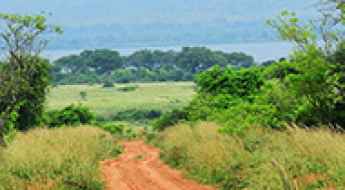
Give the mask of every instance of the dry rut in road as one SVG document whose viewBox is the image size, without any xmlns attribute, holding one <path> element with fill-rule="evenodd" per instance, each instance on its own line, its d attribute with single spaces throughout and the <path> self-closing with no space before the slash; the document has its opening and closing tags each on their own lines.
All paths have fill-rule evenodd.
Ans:
<svg viewBox="0 0 345 190">
<path fill-rule="evenodd" d="M 143 141 L 132 141 L 123 143 L 124 149 L 124 153 L 120 155 L 118 159 L 114 160 L 107 160 L 102 163 L 102 170 L 106 183 L 106 189 L 109 190 L 214 190 L 214 188 L 200 185 L 193 181 L 183 178 L 180 172 L 172 169 L 160 161 L 159 156 L 159 149 L 145 144 Z"/>
</svg>

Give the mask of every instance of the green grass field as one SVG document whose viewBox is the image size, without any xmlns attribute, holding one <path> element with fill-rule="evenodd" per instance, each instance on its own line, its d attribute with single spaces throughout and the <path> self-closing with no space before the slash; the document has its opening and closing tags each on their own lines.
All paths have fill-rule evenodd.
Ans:
<svg viewBox="0 0 345 190">
<path fill-rule="evenodd" d="M 175 108 L 179 108 L 187 105 L 195 93 L 194 88 L 194 84 L 191 82 L 165 82 L 163 83 L 142 83 L 120 84 L 115 84 L 115 88 L 104 88 L 100 85 L 65 85 L 52 88 L 49 92 L 46 105 L 48 110 L 56 109 L 60 109 L 71 104 L 76 104 L 80 103 L 90 108 L 95 113 L 104 117 L 108 117 L 118 112 L 132 109 L 168 111 Z M 119 88 L 126 86 L 133 86 L 135 85 L 139 87 L 135 91 L 125 92 L 119 90 Z M 85 101 L 80 95 L 80 94 L 83 91 L 87 93 Z"/>
</svg>

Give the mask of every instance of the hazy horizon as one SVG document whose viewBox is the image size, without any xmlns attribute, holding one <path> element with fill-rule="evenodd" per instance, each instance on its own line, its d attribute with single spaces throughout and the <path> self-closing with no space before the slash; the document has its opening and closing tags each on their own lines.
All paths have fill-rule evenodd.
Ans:
<svg viewBox="0 0 345 190">
<path fill-rule="evenodd" d="M 119 0 L 115 1 L 103 0 L 75 0 L 71 1 L 65 0 L 2 0 L 0 8 L 0 12 L 5 12 L 27 14 L 36 14 L 42 12 L 51 13 L 51 21 L 64 27 L 80 27 L 96 25 L 129 24 L 150 24 L 154 23 L 169 24 L 187 24 L 211 22 L 247 22 L 257 20 L 264 20 L 274 16 L 284 9 L 295 11 L 304 18 L 312 15 L 314 3 L 319 0 L 305 0 L 303 4 L 298 0 L 266 0 L 262 1 L 254 0 L 167 0 L 163 1 L 155 0 L 147 0 L 143 1 L 133 0 Z"/>
<path fill-rule="evenodd" d="M 48 22 L 61 26 L 66 32 L 50 44 L 49 49 L 79 49 L 131 47 L 160 46 L 166 46 L 190 44 L 224 44 L 250 42 L 267 42 L 276 40 L 276 34 L 264 23 L 268 19 L 274 17 L 285 9 L 296 11 L 299 16 L 306 18 L 312 17 L 315 3 L 319 0 L 305 0 L 302 5 L 299 0 L 266 0 L 262 1 L 252 0 L 169 0 L 162 1 L 154 0 L 139 1 L 135 0 L 120 0 L 116 1 L 102 0 L 75 0 L 71 1 L 63 0 L 2 0 L 0 4 L 0 12 L 6 12 L 20 14 L 36 14 L 43 11 L 48 15 Z"/>
</svg>

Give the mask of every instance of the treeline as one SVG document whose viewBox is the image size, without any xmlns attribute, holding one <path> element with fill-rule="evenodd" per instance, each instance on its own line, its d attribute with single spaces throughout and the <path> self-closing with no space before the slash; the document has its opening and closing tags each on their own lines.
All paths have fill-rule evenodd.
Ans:
<svg viewBox="0 0 345 190">
<path fill-rule="evenodd" d="M 90 50 L 84 51 L 78 55 L 72 55 L 60 58 L 53 63 L 52 75 L 55 84 L 101 83 L 110 82 L 119 82 L 117 83 L 156 81 L 186 81 L 193 80 L 194 75 L 215 65 L 222 67 L 249 67 L 255 64 L 254 57 L 241 53 L 227 53 L 219 51 L 213 51 L 204 47 L 184 47 L 182 51 L 176 52 L 177 51 L 144 50 L 138 51 L 128 56 L 122 56 L 116 51 L 106 49 Z"/>
</svg>

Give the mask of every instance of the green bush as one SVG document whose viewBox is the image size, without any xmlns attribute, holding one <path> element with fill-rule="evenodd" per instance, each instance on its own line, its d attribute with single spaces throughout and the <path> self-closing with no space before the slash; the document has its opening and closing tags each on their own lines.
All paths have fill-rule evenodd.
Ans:
<svg viewBox="0 0 345 190">
<path fill-rule="evenodd" d="M 122 135 L 124 132 L 124 130 L 126 126 L 122 124 L 106 123 L 102 124 L 98 124 L 98 127 L 101 128 L 106 131 L 114 135 Z"/>
<path fill-rule="evenodd" d="M 276 114 L 276 110 L 274 106 L 255 103 L 257 96 L 259 96 L 264 85 L 265 84 L 262 76 L 261 69 L 255 67 L 244 69 L 226 68 L 214 67 L 213 68 L 199 75 L 196 81 L 198 88 L 198 94 L 192 101 L 185 111 L 188 112 L 188 120 L 196 121 L 203 120 L 209 120 L 216 121 L 225 125 L 225 131 L 239 131 L 253 124 L 262 125 L 268 125 L 274 127 L 277 125 L 274 117 Z"/>
<path fill-rule="evenodd" d="M 263 76 L 268 80 L 273 79 L 277 79 L 281 80 L 285 79 L 288 75 L 293 74 L 300 74 L 300 71 L 296 68 L 296 64 L 293 63 L 286 60 L 284 60 L 284 61 L 276 63 L 271 64 L 271 65 L 264 68 L 263 72 Z"/>
<path fill-rule="evenodd" d="M 186 120 L 187 118 L 187 112 L 183 110 L 173 110 L 173 111 L 165 113 L 159 118 L 153 122 L 153 128 L 157 130 L 163 130 L 168 127 L 172 126 L 176 124 L 182 120 Z"/>
<path fill-rule="evenodd" d="M 116 86 L 114 84 L 113 81 L 105 81 L 103 84 L 103 88 L 112 88 Z"/>
<path fill-rule="evenodd" d="M 344 115 L 344 97 L 342 87 L 342 81 L 345 77 L 341 77 L 341 68 L 338 64 L 332 65 L 327 57 L 317 48 L 313 46 L 309 46 L 303 51 L 296 51 L 289 60 L 284 60 L 266 67 L 257 68 L 241 69 L 225 68 L 215 67 L 199 75 L 196 81 L 198 89 L 198 94 L 192 101 L 186 110 L 188 113 L 188 119 L 193 121 L 204 120 L 215 121 L 224 126 L 224 131 L 230 132 L 239 131 L 252 125 L 276 128 L 281 127 L 288 123 L 298 123 L 305 126 L 314 126 L 322 124 L 331 124 L 335 125 L 344 123 L 344 120 L 339 118 Z M 338 53 L 338 62 L 340 62 L 341 53 Z"/>
<path fill-rule="evenodd" d="M 87 100 L 87 92 L 86 91 L 82 91 L 79 93 L 82 100 L 85 101 Z"/>
<path fill-rule="evenodd" d="M 59 127 L 65 125 L 72 125 L 89 124 L 93 122 L 95 118 L 94 114 L 86 107 L 85 107 L 81 105 L 71 105 L 61 110 L 58 110 L 47 112 L 45 118 L 45 123 L 50 127 Z"/>
<path fill-rule="evenodd" d="M 120 87 L 117 88 L 118 91 L 126 92 L 130 92 L 134 91 L 138 89 L 138 86 L 134 85 L 130 86 L 126 86 Z"/>
<path fill-rule="evenodd" d="M 128 110 L 122 111 L 115 114 L 112 118 L 113 121 L 145 121 L 154 119 L 160 117 L 162 113 L 161 112 L 160 110 L 155 110 L 137 109 L 130 109 Z"/>
<path fill-rule="evenodd" d="M 260 74 L 260 69 L 255 67 L 246 69 L 223 68 L 216 66 L 209 70 L 202 73 L 197 76 L 196 83 L 197 84 L 199 93 L 204 94 L 214 95 L 225 94 L 230 95 L 236 97 L 245 98 L 251 96 L 259 91 L 264 82 Z"/>
</svg>

